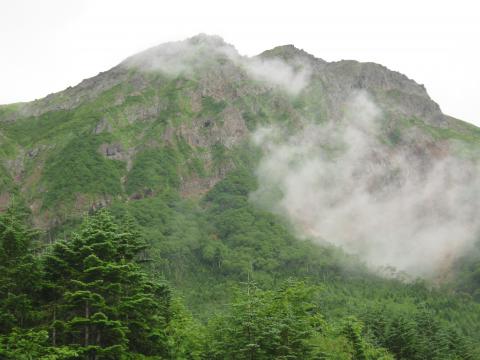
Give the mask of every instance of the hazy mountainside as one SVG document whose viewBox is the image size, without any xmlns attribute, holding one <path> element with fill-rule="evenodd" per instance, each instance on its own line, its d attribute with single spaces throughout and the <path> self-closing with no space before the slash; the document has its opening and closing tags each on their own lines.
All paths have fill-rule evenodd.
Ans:
<svg viewBox="0 0 480 360">
<path fill-rule="evenodd" d="M 365 190 L 359 195 L 376 204 L 381 193 L 403 195 L 424 194 L 399 210 L 397 198 L 364 212 L 374 216 L 391 212 L 391 218 L 378 221 L 394 223 L 393 233 L 404 226 L 391 219 L 411 216 L 414 222 L 425 203 L 434 203 L 435 211 L 411 228 L 414 233 L 406 233 L 389 242 L 399 249 L 406 238 L 428 245 L 416 252 L 428 251 L 433 234 L 423 224 L 446 223 L 443 218 L 458 205 L 463 215 L 449 227 L 433 265 L 417 270 L 416 264 L 384 263 L 374 260 L 384 258 L 384 253 L 369 252 L 364 256 L 378 265 L 392 265 L 421 275 L 448 266 L 458 253 L 449 254 L 451 237 L 457 237 L 457 247 L 463 250 L 473 242 L 470 236 L 477 231 L 477 223 L 471 220 L 479 204 L 465 206 L 465 199 L 476 191 L 476 165 L 474 161 L 480 140 L 480 129 L 444 115 L 423 87 L 403 75 L 376 64 L 347 61 L 328 63 L 290 45 L 278 47 L 251 58 L 240 56 L 233 47 L 217 37 L 200 35 L 185 41 L 161 45 L 131 57 L 112 69 L 65 90 L 30 103 L 7 105 L 0 107 L 1 140 L 0 205 L 5 208 L 14 195 L 31 209 L 35 225 L 44 229 L 53 229 L 87 210 L 118 201 L 133 201 L 156 196 L 168 189 L 178 193 L 184 198 L 196 198 L 204 194 L 230 171 L 241 164 L 253 168 L 270 156 L 271 163 L 289 167 L 292 174 L 300 170 L 322 183 L 329 180 L 322 174 L 307 174 L 311 167 L 290 167 L 296 161 L 307 163 L 312 160 L 310 153 L 317 151 L 321 159 L 315 159 L 319 164 L 327 158 L 336 164 L 321 164 L 344 179 L 357 179 L 332 189 L 346 194 L 356 186 Z M 379 249 L 378 244 L 359 239 L 377 233 L 386 238 L 393 228 L 367 228 L 363 234 L 354 229 L 352 237 L 343 239 L 336 232 L 345 225 L 340 222 L 330 231 L 316 219 L 294 210 L 301 207 L 312 207 L 305 192 L 300 196 L 282 181 L 289 178 L 287 173 L 280 174 L 277 167 L 259 175 L 261 204 L 287 217 L 302 236 L 326 239 L 358 253 L 357 245 L 365 241 L 369 247 Z M 297 141 L 304 147 L 302 155 L 296 147 L 291 158 L 274 159 L 284 148 L 270 151 L 254 141 L 266 130 L 280 132 L 280 127 L 284 137 L 273 142 Z M 336 209 L 353 216 L 338 215 L 334 218 L 366 223 L 357 216 L 363 205 L 352 204 L 348 209 Z M 330 211 L 331 204 L 345 202 L 340 196 L 328 200 L 323 196 L 316 201 L 327 206 L 315 212 Z M 442 194 L 446 186 L 454 186 L 455 199 L 446 199 Z M 434 178 L 446 179 L 428 195 Z M 311 193 L 321 193 L 310 182 L 304 186 Z M 296 197 L 301 203 L 284 205 L 289 197 Z M 341 148 L 350 149 L 349 158 L 338 154 Z M 450 172 L 463 174 L 461 179 L 450 180 Z M 401 254 L 393 250 L 387 258 L 393 261 Z M 277 189 L 284 198 L 271 199 Z M 422 233 L 423 239 L 417 241 L 416 233 Z M 438 167 L 447 169 L 438 174 Z"/>
<path fill-rule="evenodd" d="M 480 337 L 480 311 L 479 172 L 480 128 L 444 115 L 422 85 L 380 65 L 353 61 L 326 62 L 290 45 L 278 47 L 248 59 L 218 37 L 200 35 L 184 41 L 164 44 L 130 57 L 115 67 L 64 91 L 27 103 L 0 106 L 0 207 L 27 213 L 34 227 L 42 231 L 32 251 L 48 258 L 57 251 L 76 264 L 73 253 L 88 258 L 80 245 L 96 249 L 92 234 L 106 227 L 112 239 L 125 236 L 114 232 L 125 228 L 129 238 L 141 237 L 150 246 L 136 257 L 129 253 L 129 262 L 140 258 L 144 270 L 156 279 L 163 278 L 176 287 L 196 317 L 206 322 L 232 299 L 232 286 L 253 280 L 267 291 L 246 300 L 242 297 L 230 309 L 232 316 L 209 322 L 210 347 L 204 356 L 169 356 L 173 358 L 237 358 L 230 353 L 241 335 L 224 333 L 223 328 L 236 329 L 245 304 L 263 304 L 261 315 L 272 322 L 272 314 L 289 314 L 303 325 L 311 315 L 310 305 L 303 303 L 305 313 L 289 313 L 286 309 L 296 296 L 322 309 L 321 327 L 324 334 L 342 332 L 311 346 L 351 354 L 358 348 L 385 348 L 398 359 L 476 358 Z M 107 207 L 121 224 L 116 226 L 106 214 L 85 222 L 78 235 L 72 236 L 84 213 Z M 320 296 L 312 300 L 298 283 L 288 290 L 289 277 L 320 286 Z M 1 229 L 0 244 L 5 248 L 11 229 L 8 211 Z M 366 327 L 351 319 L 338 325 L 336 321 L 354 314 Z M 156 326 L 167 326 L 168 306 Z M 122 340 L 123 350 L 142 337 Z M 66 245 L 45 245 L 60 239 L 68 240 Z M 51 304 L 40 301 L 48 318 Z M 161 341 L 180 335 L 170 330 Z M 120 306 L 112 316 L 122 317 L 124 310 Z M 191 320 L 173 318 L 185 326 Z M 266 339 L 271 326 L 263 323 Z M 107 261 L 118 266 L 116 255 Z M 353 357 L 331 357 L 317 354 L 319 359 Z M 388 359 L 379 353 L 369 358 Z M 430 352 L 428 344 L 435 344 L 436 352 Z M 79 283 L 72 274 L 73 289 Z M 80 272 L 81 281 L 91 281 Z M 59 281 L 52 275 L 48 282 Z"/>
<path fill-rule="evenodd" d="M 38 225 L 49 227 L 56 221 L 61 221 L 63 210 L 72 208 L 82 212 L 97 203 L 106 203 L 118 198 L 124 199 L 151 196 L 168 183 L 187 197 L 204 192 L 234 167 L 237 147 L 241 147 L 255 128 L 266 124 L 283 123 L 299 128 L 303 119 L 317 122 L 340 121 L 353 92 L 360 89 L 368 91 L 385 115 L 385 136 L 405 148 L 413 146 L 420 156 L 441 156 L 452 148 L 450 140 L 459 139 L 470 145 L 479 142 L 479 129 L 443 115 L 437 104 L 430 99 L 422 86 L 400 74 L 376 64 L 347 61 L 327 63 L 289 45 L 275 48 L 251 59 L 240 57 L 232 47 L 216 37 L 198 36 L 184 42 L 165 44 L 134 56 L 114 68 L 64 91 L 30 103 L 6 105 L 0 108 L 2 140 L 2 204 L 7 204 L 13 191 L 21 196 L 31 208 Z M 163 165 L 170 165 L 173 174 L 162 174 Z M 416 136 L 403 138 L 403 131 Z"/>
<path fill-rule="evenodd" d="M 417 275 L 428 275 L 450 267 L 453 261 L 473 246 L 479 226 L 474 218 L 478 208 L 477 201 L 466 201 L 476 194 L 478 188 L 476 156 L 480 142 L 480 129 L 444 115 L 422 85 L 380 65 L 353 61 L 326 62 L 290 45 L 277 47 L 252 58 L 240 56 L 234 48 L 219 37 L 200 35 L 187 40 L 160 45 L 128 58 L 116 67 L 63 91 L 29 103 L 5 105 L 0 108 L 1 154 L 0 204 L 6 208 L 14 196 L 30 208 L 36 226 L 50 231 L 76 219 L 85 211 L 116 202 L 126 202 L 159 196 L 168 191 L 187 199 L 198 199 L 235 167 L 245 166 L 256 173 L 260 188 L 251 194 L 257 205 L 285 217 L 299 236 L 340 245 L 376 266 L 393 266 Z M 425 256 L 433 259 L 419 266 Z"/>
<path fill-rule="evenodd" d="M 415 275 L 438 275 L 475 244 L 479 223 L 475 220 L 479 205 L 475 198 L 479 189 L 477 157 L 480 141 L 480 129 L 444 115 L 423 86 L 378 64 L 347 61 L 328 63 L 290 45 L 277 47 L 252 58 L 240 56 L 234 48 L 219 37 L 200 35 L 184 41 L 160 45 L 128 58 L 117 66 L 66 90 L 29 103 L 0 106 L 1 156 L 0 204 L 4 209 L 15 199 L 30 208 L 35 225 L 50 232 L 77 219 L 85 211 L 115 203 L 129 203 L 171 192 L 185 199 L 198 199 L 235 167 L 247 167 L 257 175 L 258 188 L 249 195 L 256 204 L 285 218 L 298 236 L 340 245 L 376 266 L 394 266 Z M 419 266 L 427 254 L 432 259 Z"/>
</svg>

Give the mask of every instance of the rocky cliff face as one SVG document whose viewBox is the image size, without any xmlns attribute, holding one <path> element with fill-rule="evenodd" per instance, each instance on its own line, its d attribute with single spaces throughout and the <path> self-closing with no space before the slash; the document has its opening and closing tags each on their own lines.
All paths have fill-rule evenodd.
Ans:
<svg viewBox="0 0 480 360">
<path fill-rule="evenodd" d="M 394 117 L 418 117 L 433 125 L 441 125 L 445 123 L 445 118 L 438 105 L 430 99 L 424 86 L 418 84 L 400 73 L 391 71 L 383 66 L 372 63 L 361 63 L 354 61 L 341 61 L 332 63 L 326 65 L 324 71 L 318 74 L 322 82 L 326 84 L 326 91 L 329 95 L 331 108 L 338 109 L 351 90 L 358 89 L 363 89 L 372 94 L 383 109 Z"/>
<path fill-rule="evenodd" d="M 233 46 L 214 36 L 200 35 L 185 41 L 164 44 L 131 57 L 112 69 L 99 74 L 63 91 L 29 103 L 19 104 L 15 110 L 3 116 L 2 120 L 6 121 L 31 116 L 39 116 L 47 112 L 62 110 L 70 110 L 95 99 L 105 92 L 120 84 L 128 84 L 134 92 L 139 94 L 151 85 L 142 73 L 158 72 L 172 76 L 184 76 L 198 81 L 198 92 L 189 94 L 193 97 L 211 96 L 218 100 L 232 100 L 243 95 L 257 95 L 271 89 L 272 85 L 280 84 L 289 87 L 291 83 L 282 84 L 282 75 L 289 80 L 294 79 L 295 73 L 300 73 L 299 67 L 308 71 L 308 77 L 301 89 L 308 93 L 310 89 L 305 85 L 321 83 L 325 94 L 318 93 L 314 95 L 328 97 L 329 112 L 336 113 L 353 90 L 364 89 L 379 97 L 380 103 L 387 110 L 406 116 L 418 116 L 433 123 L 441 123 L 445 119 L 439 107 L 428 95 L 425 87 L 401 74 L 376 63 L 362 63 L 350 60 L 329 63 L 291 45 L 282 46 L 266 51 L 254 58 L 247 58 L 240 56 Z M 245 86 L 251 77 L 264 83 L 254 86 Z M 292 72 L 291 79 L 284 72 Z M 122 103 L 121 97 L 116 103 Z"/>
<path fill-rule="evenodd" d="M 385 124 L 385 137 L 395 146 L 407 146 L 419 150 L 426 158 L 448 152 L 450 138 L 471 143 L 479 140 L 476 132 L 462 123 L 443 115 L 438 105 L 430 99 L 424 87 L 403 75 L 377 64 L 352 61 L 326 62 L 290 45 L 278 47 L 251 58 L 239 55 L 235 48 L 217 37 L 200 35 L 185 41 L 161 45 L 129 58 L 114 68 L 63 91 L 29 103 L 0 106 L 0 156 L 1 160 L 0 205 L 4 207 L 11 201 L 12 194 L 21 197 L 31 209 L 39 226 L 47 227 L 64 220 L 62 216 L 73 208 L 80 212 L 99 203 L 115 201 L 130 201 L 171 189 L 185 196 L 198 196 L 210 188 L 230 170 L 246 159 L 252 152 L 247 150 L 251 133 L 257 128 L 274 122 L 289 127 L 299 127 L 305 119 L 312 122 L 343 121 L 348 99 L 359 90 L 369 93 L 383 112 Z"/>
<path fill-rule="evenodd" d="M 416 116 L 434 125 L 443 125 L 446 120 L 439 107 L 429 96 L 424 86 L 419 84 L 400 73 L 391 70 L 381 65 L 373 63 L 362 63 L 351 60 L 345 60 L 329 63 L 316 58 L 302 50 L 297 49 L 292 45 L 278 47 L 263 53 L 259 57 L 279 58 L 293 65 L 300 62 L 311 68 L 311 84 L 321 84 L 321 91 L 315 87 L 315 96 L 323 96 L 327 97 L 326 110 L 332 117 L 340 117 L 342 109 L 353 91 L 364 90 L 374 96 L 384 111 L 395 117 L 407 117 Z"/>
</svg>

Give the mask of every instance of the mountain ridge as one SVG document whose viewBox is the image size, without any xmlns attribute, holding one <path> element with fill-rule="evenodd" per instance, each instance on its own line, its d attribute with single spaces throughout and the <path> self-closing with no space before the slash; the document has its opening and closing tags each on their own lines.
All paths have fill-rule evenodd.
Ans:
<svg viewBox="0 0 480 360">
<path fill-rule="evenodd" d="M 352 61 L 326 62 L 290 45 L 276 47 L 251 58 L 239 55 L 235 48 L 216 36 L 199 35 L 184 41 L 162 44 L 129 57 L 113 68 L 81 82 L 77 85 L 33 102 L 0 106 L 0 121 L 4 153 L 2 161 L 3 187 L 0 191 L 3 207 L 9 203 L 11 190 L 16 187 L 19 196 L 24 197 L 37 218 L 53 211 L 46 194 L 58 192 L 52 186 L 77 194 L 73 207 L 82 212 L 86 204 L 111 202 L 117 196 L 124 198 L 145 196 L 127 192 L 129 178 L 137 155 L 147 149 L 167 146 L 174 147 L 182 195 L 203 194 L 235 167 L 236 148 L 247 142 L 255 128 L 274 122 L 300 126 L 304 120 L 341 122 L 352 94 L 359 91 L 367 91 L 384 115 L 386 132 L 395 137 L 406 127 L 422 128 L 417 137 L 418 147 L 446 147 L 449 137 L 477 141 L 473 125 L 465 125 L 442 113 L 439 106 L 429 97 L 424 87 L 403 75 L 378 64 Z M 93 190 L 79 178 L 80 190 L 71 190 L 68 183 L 59 184 L 44 171 L 47 163 L 54 164 L 61 158 L 70 143 L 84 132 L 92 136 L 90 147 L 99 142 L 88 157 L 101 155 L 96 161 L 102 168 L 116 178 L 114 190 L 95 179 L 102 190 Z M 43 227 L 59 220 L 45 219 L 37 223 Z M 93 164 L 74 171 L 88 171 Z M 141 191 L 155 192 L 150 185 Z M 152 183 L 148 176 L 141 181 Z M 66 205 L 71 199 L 56 204 Z"/>
<path fill-rule="evenodd" d="M 72 109 L 85 100 L 92 100 L 88 97 L 80 99 L 77 94 L 83 91 L 91 92 L 92 98 L 99 93 L 105 91 L 126 80 L 126 68 L 132 59 L 146 55 L 150 57 L 155 57 L 155 52 L 160 52 L 165 46 L 183 44 L 207 44 L 206 48 L 215 50 L 220 47 L 222 52 L 226 48 L 240 56 L 235 48 L 220 37 L 201 34 L 183 41 L 171 42 L 155 46 L 128 57 L 112 68 L 97 75 L 83 80 L 78 84 L 61 91 L 47 95 L 43 98 L 28 102 L 0 105 L 0 107 L 12 107 L 10 119 L 21 116 L 38 116 L 46 112 L 62 109 Z M 390 85 L 388 77 L 392 78 L 392 82 L 401 86 L 408 86 L 408 92 L 422 97 L 433 103 L 427 107 L 436 112 L 441 112 L 439 106 L 429 97 L 424 85 L 418 83 L 399 72 L 391 70 L 384 66 L 373 62 L 359 62 L 355 60 L 344 60 L 328 62 L 290 44 L 286 45 L 281 45 L 265 51 L 251 58 L 280 58 L 284 60 L 291 60 L 297 58 L 309 59 L 322 68 L 331 68 L 333 73 L 325 76 L 335 76 L 338 72 L 345 73 L 351 71 L 357 83 L 350 86 L 367 89 L 371 86 L 386 86 L 390 89 L 395 87 Z M 383 78 L 375 84 L 369 84 L 368 80 L 376 73 L 380 73 Z M 62 97 L 66 97 L 65 101 L 62 105 Z"/>
</svg>

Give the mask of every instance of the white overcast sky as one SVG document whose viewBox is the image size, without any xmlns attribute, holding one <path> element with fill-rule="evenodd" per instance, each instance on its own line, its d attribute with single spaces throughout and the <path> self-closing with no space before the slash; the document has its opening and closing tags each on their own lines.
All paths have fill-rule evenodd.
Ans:
<svg viewBox="0 0 480 360">
<path fill-rule="evenodd" d="M 328 61 L 347 59 L 378 62 L 425 85 L 431 97 L 439 103 L 444 113 L 480 125 L 480 6 L 476 0 L 436 1 L 407 0 L 395 1 L 366 0 L 256 1 L 246 0 L 228 1 L 136 0 L 132 1 L 72 0 L 0 0 L 0 104 L 32 100 L 63 89 L 108 69 L 134 53 L 164 42 L 183 39 L 200 33 L 217 34 L 236 47 L 241 54 L 254 55 L 277 45 L 292 44 Z"/>
</svg>

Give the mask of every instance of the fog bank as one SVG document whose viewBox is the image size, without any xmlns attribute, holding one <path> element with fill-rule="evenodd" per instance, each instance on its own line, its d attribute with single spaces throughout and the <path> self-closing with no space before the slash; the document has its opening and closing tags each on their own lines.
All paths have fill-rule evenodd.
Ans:
<svg viewBox="0 0 480 360">
<path fill-rule="evenodd" d="M 263 155 L 257 171 L 259 189 L 251 195 L 251 200 L 285 217 L 293 224 L 299 236 L 319 242 L 329 242 L 342 247 L 348 252 L 358 255 L 374 268 L 390 266 L 415 276 L 434 276 L 471 247 L 479 230 L 479 168 L 471 162 L 450 156 L 448 151 L 437 156 L 420 156 L 409 146 L 391 146 L 382 141 L 382 113 L 366 93 L 352 94 L 342 122 L 317 124 L 307 122 L 295 133 L 289 133 L 278 127 L 261 128 L 254 133 L 254 141 L 262 150 Z"/>
</svg>

